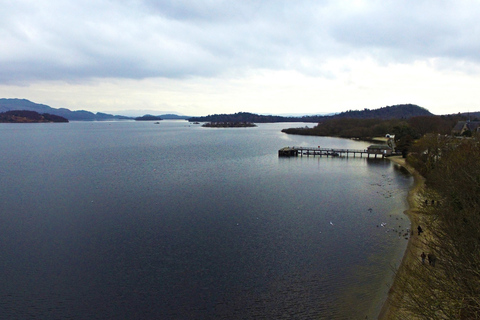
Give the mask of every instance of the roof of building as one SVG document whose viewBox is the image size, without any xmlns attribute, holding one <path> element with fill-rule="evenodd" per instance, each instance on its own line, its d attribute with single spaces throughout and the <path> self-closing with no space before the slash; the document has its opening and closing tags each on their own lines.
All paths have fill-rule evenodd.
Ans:
<svg viewBox="0 0 480 320">
<path fill-rule="evenodd" d="M 458 122 L 455 126 L 452 131 L 455 132 L 464 133 L 462 132 L 468 130 L 472 132 L 477 131 L 480 126 L 480 121 L 458 121 Z"/>
<path fill-rule="evenodd" d="M 465 125 L 466 121 L 458 121 L 456 125 L 454 127 L 452 131 L 457 132 L 461 132 L 463 129 Z"/>
</svg>

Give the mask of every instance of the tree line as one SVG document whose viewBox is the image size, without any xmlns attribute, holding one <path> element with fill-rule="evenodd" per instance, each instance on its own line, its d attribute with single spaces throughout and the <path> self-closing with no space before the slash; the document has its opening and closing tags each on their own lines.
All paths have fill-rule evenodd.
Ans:
<svg viewBox="0 0 480 320">
<path fill-rule="evenodd" d="M 334 119 L 380 119 L 384 120 L 391 119 L 406 119 L 417 116 L 430 116 L 434 115 L 424 108 L 411 104 L 388 106 L 376 109 L 350 110 L 336 114 L 326 115 L 306 115 L 301 117 L 287 116 L 262 115 L 246 112 L 240 112 L 233 114 L 217 114 L 200 117 L 192 117 L 188 119 L 191 122 L 241 122 L 264 123 L 287 122 L 309 122 L 317 123 L 327 121 Z"/>
<path fill-rule="evenodd" d="M 399 290 L 392 293 L 398 307 L 420 319 L 480 319 L 480 145 L 477 137 L 469 139 L 435 134 L 427 134 L 412 144 L 406 161 L 426 178 L 425 190 L 422 195 L 425 200 L 418 210 L 425 220 L 423 228 L 428 236 L 420 237 L 422 249 L 434 255 L 438 260 L 434 267 L 422 264 L 419 258 L 405 267 L 405 273 L 398 274 L 396 283 Z"/>
<path fill-rule="evenodd" d="M 60 116 L 46 113 L 41 114 L 37 112 L 33 111 L 23 110 L 13 110 L 11 111 L 7 111 L 0 114 L 0 122 L 9 123 L 22 123 L 45 122 L 69 122 L 67 119 Z"/>
<path fill-rule="evenodd" d="M 306 127 L 283 129 L 282 132 L 290 134 L 325 136 L 330 136 L 346 138 L 353 138 L 363 140 L 368 140 L 375 137 L 382 137 L 388 134 L 394 134 L 398 152 L 407 152 L 414 141 L 427 133 L 447 134 L 451 134 L 452 129 L 459 120 L 464 120 L 463 116 L 459 115 L 433 116 L 417 116 L 406 119 L 386 119 L 388 120 L 372 119 L 334 118 L 320 122 L 312 128 Z"/>
</svg>

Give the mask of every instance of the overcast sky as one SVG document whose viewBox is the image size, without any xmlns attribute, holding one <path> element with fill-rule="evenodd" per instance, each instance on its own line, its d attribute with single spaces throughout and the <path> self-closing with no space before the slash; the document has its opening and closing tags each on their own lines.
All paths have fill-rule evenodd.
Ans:
<svg viewBox="0 0 480 320">
<path fill-rule="evenodd" d="M 243 111 L 266 114 L 318 114 L 367 108 L 374 109 L 389 105 L 412 103 L 426 108 L 436 115 L 480 110 L 480 1 L 456 0 L 353 1 L 207 0 L 0 0 L 0 98 L 23 98 L 57 108 L 80 109 L 113 113 L 124 110 L 155 110 L 159 112 L 173 111 L 184 115 L 202 115 Z"/>
</svg>

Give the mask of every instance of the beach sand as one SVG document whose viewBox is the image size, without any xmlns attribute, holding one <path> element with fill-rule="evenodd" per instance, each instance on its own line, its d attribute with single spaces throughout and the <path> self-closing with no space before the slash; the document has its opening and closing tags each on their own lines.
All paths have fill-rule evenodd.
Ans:
<svg viewBox="0 0 480 320">
<path fill-rule="evenodd" d="M 422 217 L 418 210 L 423 200 L 421 197 L 421 190 L 423 189 L 425 181 L 423 177 L 410 166 L 406 163 L 405 159 L 400 156 L 395 156 L 387 158 L 394 162 L 406 168 L 411 173 L 414 178 L 414 184 L 408 195 L 408 208 L 404 213 L 407 215 L 411 222 L 411 227 L 413 231 L 416 231 L 417 226 L 422 224 Z M 420 242 L 416 232 L 413 232 L 408 241 L 407 247 L 398 271 L 399 273 L 404 266 L 420 258 L 421 251 Z M 389 294 L 383 306 L 378 319 L 383 320 L 400 319 L 405 318 L 401 316 L 401 310 L 399 310 L 391 303 L 392 299 L 391 293 L 396 292 L 398 286 L 395 285 L 396 280 L 394 279 L 392 286 L 389 291 Z"/>
</svg>

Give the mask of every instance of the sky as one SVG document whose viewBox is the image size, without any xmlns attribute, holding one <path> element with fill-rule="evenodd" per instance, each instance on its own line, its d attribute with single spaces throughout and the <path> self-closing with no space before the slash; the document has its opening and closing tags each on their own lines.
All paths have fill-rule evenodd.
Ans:
<svg viewBox="0 0 480 320">
<path fill-rule="evenodd" d="M 0 98 L 22 98 L 54 107 L 120 114 L 154 112 L 198 116 L 222 113 L 249 112 L 264 114 L 325 114 L 350 110 L 375 109 L 392 105 L 411 103 L 424 107 L 436 115 L 480 111 L 480 1 L 458 0 L 373 1 L 283 0 L 53 0 L 0 0 Z"/>
</svg>

